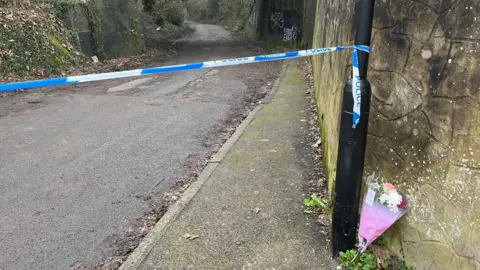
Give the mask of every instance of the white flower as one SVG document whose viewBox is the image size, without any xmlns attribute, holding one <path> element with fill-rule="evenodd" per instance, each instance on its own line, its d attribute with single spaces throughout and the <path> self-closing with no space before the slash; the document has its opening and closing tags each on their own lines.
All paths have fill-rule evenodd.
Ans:
<svg viewBox="0 0 480 270">
<path fill-rule="evenodd" d="M 384 204 L 394 212 L 398 212 L 398 205 L 400 205 L 403 199 L 403 197 L 395 190 L 394 190 L 387 193 L 382 193 L 379 199 L 380 203 Z"/>
</svg>

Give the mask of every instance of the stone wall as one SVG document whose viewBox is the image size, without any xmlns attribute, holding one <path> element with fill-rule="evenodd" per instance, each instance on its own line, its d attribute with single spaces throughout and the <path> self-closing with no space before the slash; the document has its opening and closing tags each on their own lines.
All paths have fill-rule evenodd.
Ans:
<svg viewBox="0 0 480 270">
<path fill-rule="evenodd" d="M 377 173 L 396 184 L 407 193 L 411 211 L 385 237 L 386 244 L 419 269 L 475 269 L 480 266 L 480 120 L 480 51 L 480 2 L 476 0 L 377 0 L 375 14 L 371 60 L 369 67 L 369 79 L 372 85 L 372 105 L 367 149 L 366 174 Z M 351 75 L 350 52 L 325 54 L 314 58 L 317 101 L 321 122 L 326 165 L 330 181 L 330 190 L 334 180 L 337 155 L 340 107 L 344 83 Z M 353 24 L 354 0 L 319 0 L 317 4 L 317 15 L 315 27 L 314 47 L 320 47 L 352 44 L 354 35 Z"/>
<path fill-rule="evenodd" d="M 63 20 L 69 28 L 73 30 L 82 50 L 86 55 L 91 56 L 96 55 L 100 58 L 112 58 L 123 57 L 137 54 L 142 52 L 145 47 L 145 42 L 141 26 L 141 6 L 139 6 L 137 1 L 129 0 L 89 0 L 96 2 L 91 4 L 87 1 L 86 3 L 73 4 L 66 13 Z"/>
<path fill-rule="evenodd" d="M 261 5 L 261 1 L 255 1 L 253 5 L 250 9 L 247 20 L 245 22 L 245 26 L 244 31 L 247 36 L 253 38 L 258 38 L 259 36 L 259 23 L 261 20 L 260 15 Z"/>
<path fill-rule="evenodd" d="M 346 81 L 351 73 L 351 57 L 348 51 L 324 54 L 313 58 L 313 62 L 317 103 L 322 129 L 322 143 L 324 154 L 324 164 L 326 168 L 329 181 L 329 190 L 332 190 L 335 175 L 338 143 L 340 108 L 342 95 L 342 90 Z M 351 44 L 353 39 L 353 22 L 354 0 L 344 1 L 344 4 L 339 1 L 319 0 L 317 3 L 317 11 L 313 43 L 313 48 L 330 47 L 346 44 Z"/>
<path fill-rule="evenodd" d="M 141 7 L 137 6 L 137 2 L 132 0 L 96 0 L 101 22 L 102 36 L 104 43 L 104 50 L 107 57 L 112 58 L 128 56 L 137 54 L 143 52 L 145 48 L 145 41 L 142 33 L 140 21 L 141 19 Z"/>
<path fill-rule="evenodd" d="M 87 15 L 87 6 L 80 4 L 72 4 L 65 12 L 65 14 L 59 14 L 67 27 L 73 32 L 76 39 L 77 43 L 80 47 L 80 50 L 86 55 L 91 57 L 91 56 L 95 55 L 94 41 L 90 27 L 89 19 Z"/>
</svg>

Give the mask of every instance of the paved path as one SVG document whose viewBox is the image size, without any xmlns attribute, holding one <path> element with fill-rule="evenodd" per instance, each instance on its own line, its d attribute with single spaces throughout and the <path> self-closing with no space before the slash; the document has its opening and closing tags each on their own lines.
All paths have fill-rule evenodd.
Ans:
<svg viewBox="0 0 480 270">
<path fill-rule="evenodd" d="M 312 149 L 308 141 L 309 127 L 309 100 L 304 91 L 306 87 L 303 76 L 292 61 L 271 103 L 264 105 L 255 116 L 244 132 L 219 164 L 210 164 L 206 172 L 210 174 L 200 189 L 178 216 L 169 213 L 165 217 L 171 217 L 168 221 L 162 220 L 126 263 L 122 266 L 122 270 L 185 269 L 323 269 L 328 270 L 337 269 L 337 263 L 330 257 L 329 246 L 325 236 L 320 233 L 320 227 L 315 221 L 316 215 L 308 216 L 303 213 L 303 200 L 309 176 L 313 169 Z M 189 202 L 180 202 L 184 205 Z"/>
<path fill-rule="evenodd" d="M 149 80 L 131 83 L 132 88 L 121 85 L 132 80 L 108 81 L 53 91 L 47 91 L 1 99 L 0 108 L 9 108 L 0 119 L 0 205 L 0 269 L 66 269 L 77 261 L 90 265 L 99 261 L 108 247 L 106 239 L 127 227 L 146 210 L 148 196 L 161 196 L 176 180 L 188 156 L 205 157 L 211 149 L 203 143 L 207 135 L 234 110 L 242 110 L 247 96 L 263 91 L 262 86 L 272 84 L 280 69 L 279 63 L 263 63 L 254 65 L 162 75 Z M 177 48 L 178 56 L 164 64 L 200 61 L 258 54 L 254 45 L 237 39 L 218 26 L 191 24 L 197 31 L 190 38 L 179 40 Z"/>
</svg>

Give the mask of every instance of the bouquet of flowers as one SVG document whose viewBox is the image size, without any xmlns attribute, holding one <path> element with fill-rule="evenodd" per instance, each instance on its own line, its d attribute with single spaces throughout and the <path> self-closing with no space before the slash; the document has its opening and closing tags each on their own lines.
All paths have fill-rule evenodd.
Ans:
<svg viewBox="0 0 480 270">
<path fill-rule="evenodd" d="M 361 212 L 358 239 L 359 237 L 359 252 L 364 252 L 369 245 L 379 237 L 399 219 L 406 213 L 407 201 L 403 195 L 398 191 L 396 187 L 389 183 L 385 183 L 374 175 L 367 177 L 367 185 L 368 189 L 365 195 Z"/>
</svg>

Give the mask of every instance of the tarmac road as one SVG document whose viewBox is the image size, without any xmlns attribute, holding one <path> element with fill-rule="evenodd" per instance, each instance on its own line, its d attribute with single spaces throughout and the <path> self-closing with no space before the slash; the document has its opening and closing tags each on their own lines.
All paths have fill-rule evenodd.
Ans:
<svg viewBox="0 0 480 270">
<path fill-rule="evenodd" d="M 280 70 L 280 63 L 271 62 L 216 69 L 208 69 L 143 78 L 100 82 L 59 90 L 39 90 L 11 97 L 0 99 L 0 151 L 0 269 L 67 269 L 76 263 L 91 265 L 100 261 L 105 254 L 105 239 L 128 226 L 147 209 L 145 197 L 160 196 L 170 188 L 178 177 L 187 158 L 193 156 L 200 160 L 213 149 L 204 144 L 205 136 L 211 136 L 215 126 L 236 113 L 231 110 L 243 111 L 250 98 L 256 97 L 273 83 Z M 192 24 L 194 34 L 177 42 L 176 49 L 178 55 L 164 64 L 183 63 L 255 55 L 259 53 L 255 44 L 237 38 L 219 26 Z"/>
</svg>

